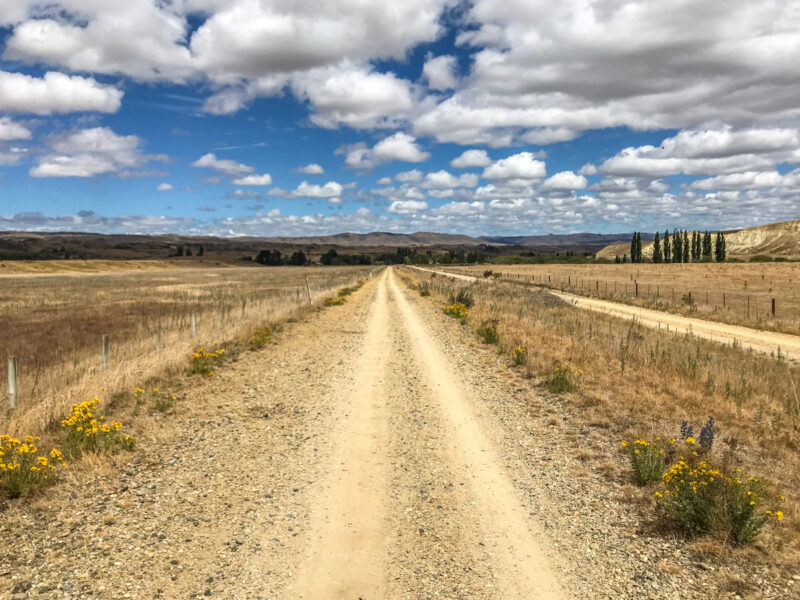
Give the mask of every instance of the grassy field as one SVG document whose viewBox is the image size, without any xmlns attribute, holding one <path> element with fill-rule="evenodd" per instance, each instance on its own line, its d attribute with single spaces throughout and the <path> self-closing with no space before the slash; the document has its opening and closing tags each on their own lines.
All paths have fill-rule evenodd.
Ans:
<svg viewBox="0 0 800 600">
<path fill-rule="evenodd" d="M 712 415 L 719 425 L 715 450 L 722 459 L 741 466 L 748 472 L 765 476 L 786 494 L 786 520 L 776 534 L 761 537 L 755 548 L 785 565 L 800 559 L 800 470 L 800 367 L 783 361 L 698 339 L 645 328 L 629 321 L 577 309 L 547 293 L 500 280 L 493 285 L 472 284 L 405 268 L 402 274 L 410 284 L 443 305 L 450 304 L 460 289 L 475 302 L 467 311 L 466 324 L 488 343 L 498 344 L 498 361 L 529 379 L 533 385 L 552 390 L 555 370 L 571 366 L 574 390 L 562 396 L 563 407 L 553 406 L 554 419 L 568 418 L 580 435 L 576 439 L 576 453 L 621 487 L 613 489 L 648 503 L 653 499 L 628 483 L 631 476 L 610 459 L 624 440 L 678 437 L 678 427 L 683 419 L 699 425 Z M 515 368 L 514 348 L 528 348 Z M 728 541 L 716 540 L 709 551 L 722 551 Z M 775 554 L 775 545 L 783 549 Z"/>
<path fill-rule="evenodd" d="M 108 396 L 121 389 L 133 388 L 143 379 L 186 362 L 193 347 L 217 345 L 287 317 L 293 311 L 308 305 L 307 276 L 315 302 L 323 302 L 324 296 L 367 275 L 369 267 L 279 267 L 165 268 L 163 263 L 140 265 L 88 260 L 87 273 L 71 272 L 0 275 L 0 346 L 7 355 L 19 358 L 19 408 L 4 419 L 5 410 L 0 411 L 0 427 L 3 431 L 42 430 L 72 404 L 97 395 Z M 5 409 L 7 392 L 7 356 L 0 359 L 0 395 Z M 108 371 L 102 370 L 102 335 L 109 335 L 110 355 Z M 192 336 L 192 314 L 197 325 L 197 337 Z M 162 350 L 157 349 L 157 336 L 160 328 Z"/>
<path fill-rule="evenodd" d="M 800 264 L 796 263 L 692 263 L 676 264 L 527 265 L 452 267 L 446 270 L 480 277 L 487 269 L 513 280 L 529 282 L 579 294 L 740 325 L 793 334 L 800 334 Z M 776 313 L 772 317 L 772 299 L 775 299 Z"/>
</svg>

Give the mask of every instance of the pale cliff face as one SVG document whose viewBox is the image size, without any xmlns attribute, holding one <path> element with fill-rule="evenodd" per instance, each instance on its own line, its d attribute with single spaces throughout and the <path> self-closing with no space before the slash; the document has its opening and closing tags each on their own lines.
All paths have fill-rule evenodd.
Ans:
<svg viewBox="0 0 800 600">
<path fill-rule="evenodd" d="M 746 229 L 726 234 L 726 248 L 729 256 L 736 256 L 745 257 L 757 255 L 767 255 L 793 257 L 800 257 L 800 220 L 795 220 Z M 630 253 L 630 243 L 614 244 L 606 247 L 598 253 L 598 257 L 612 259 L 616 256 Z M 652 241 L 643 244 L 642 253 L 645 258 L 652 259 L 653 249 Z M 712 239 L 716 232 L 712 232 Z"/>
</svg>

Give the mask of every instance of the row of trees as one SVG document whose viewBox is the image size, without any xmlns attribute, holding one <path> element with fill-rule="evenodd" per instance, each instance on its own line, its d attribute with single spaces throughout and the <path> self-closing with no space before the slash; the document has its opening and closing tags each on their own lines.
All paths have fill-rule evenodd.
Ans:
<svg viewBox="0 0 800 600">
<path fill-rule="evenodd" d="M 724 233 L 717 231 L 716 238 L 712 243 L 712 236 L 710 232 L 706 231 L 702 233 L 697 231 L 691 232 L 691 239 L 688 231 L 674 229 L 670 239 L 669 229 L 665 231 L 662 239 L 657 231 L 654 238 L 652 262 L 657 263 L 672 263 L 707 262 L 712 261 L 712 252 L 717 262 L 724 262 L 726 258 L 726 243 Z M 631 242 L 630 262 L 637 263 L 643 262 L 641 232 L 634 232 Z M 622 259 L 617 255 L 616 263 L 628 262 L 628 255 L 624 255 Z"/>
</svg>

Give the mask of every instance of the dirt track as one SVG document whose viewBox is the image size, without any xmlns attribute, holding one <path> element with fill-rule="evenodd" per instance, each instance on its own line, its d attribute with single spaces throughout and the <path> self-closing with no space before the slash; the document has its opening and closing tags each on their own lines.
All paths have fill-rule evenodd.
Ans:
<svg viewBox="0 0 800 600">
<path fill-rule="evenodd" d="M 664 312 L 571 294 L 549 289 L 550 293 L 578 307 L 627 319 L 635 319 L 638 323 L 651 328 L 662 329 L 680 334 L 688 334 L 726 344 L 735 343 L 758 352 L 769 354 L 780 351 L 781 355 L 791 360 L 800 360 L 800 337 L 784 334 L 757 330 L 749 328 L 671 314 Z M 415 267 L 421 270 L 425 270 L 456 279 L 475 282 L 486 281 L 485 279 L 450 273 L 442 271 Z"/>
</svg>

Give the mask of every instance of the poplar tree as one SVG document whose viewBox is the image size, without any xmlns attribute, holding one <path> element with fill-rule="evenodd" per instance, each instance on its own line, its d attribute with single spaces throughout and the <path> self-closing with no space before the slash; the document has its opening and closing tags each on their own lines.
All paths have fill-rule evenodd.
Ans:
<svg viewBox="0 0 800 600">
<path fill-rule="evenodd" d="M 680 231 L 674 228 L 673 233 L 673 263 L 678 263 L 682 262 L 683 253 L 682 248 L 682 237 Z"/>
<path fill-rule="evenodd" d="M 726 244 L 724 234 L 718 231 L 716 239 L 715 256 L 717 262 L 724 262 L 726 257 Z"/>
<path fill-rule="evenodd" d="M 630 251 L 631 262 L 634 263 L 636 262 L 636 256 L 637 238 L 637 234 L 635 231 L 632 236 Z"/>
<path fill-rule="evenodd" d="M 660 239 L 658 230 L 655 234 L 653 249 L 653 262 L 657 264 L 662 262 L 662 255 Z"/>
<path fill-rule="evenodd" d="M 637 262 L 642 264 L 643 258 L 642 245 L 641 232 L 637 232 Z"/>
<path fill-rule="evenodd" d="M 683 235 L 683 262 L 687 264 L 690 260 L 690 250 L 688 234 L 686 230 L 684 230 Z"/>
<path fill-rule="evenodd" d="M 663 260 L 666 264 L 671 262 L 671 246 L 668 228 L 664 233 L 664 239 Z"/>
<path fill-rule="evenodd" d="M 706 230 L 703 237 L 703 247 L 702 252 L 704 261 L 708 261 L 711 260 L 712 248 L 712 241 L 711 234 Z"/>
</svg>

